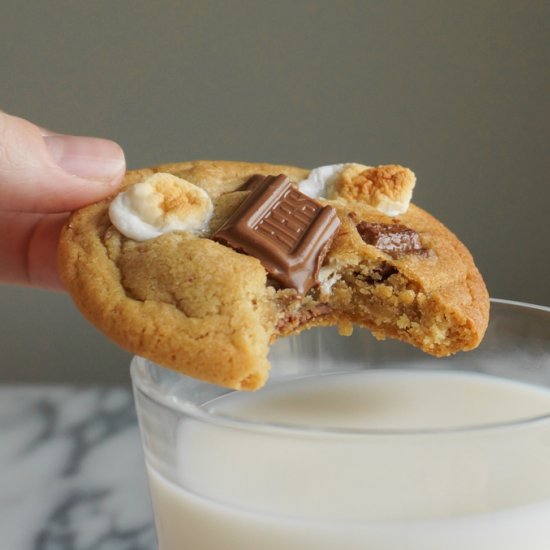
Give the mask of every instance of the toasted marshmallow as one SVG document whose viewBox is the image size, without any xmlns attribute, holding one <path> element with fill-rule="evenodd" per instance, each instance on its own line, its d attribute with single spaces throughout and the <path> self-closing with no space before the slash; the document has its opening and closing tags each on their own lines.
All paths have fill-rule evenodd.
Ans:
<svg viewBox="0 0 550 550">
<path fill-rule="evenodd" d="M 330 192 L 331 188 L 338 179 L 340 174 L 347 165 L 345 164 L 337 164 L 319 167 L 311 170 L 307 178 L 298 183 L 298 187 L 301 192 L 312 198 L 326 198 Z"/>
<path fill-rule="evenodd" d="M 332 189 L 332 195 L 328 198 L 341 198 L 366 203 L 389 216 L 395 216 L 406 212 L 409 206 L 416 180 L 414 173 L 407 168 L 396 165 L 386 165 L 375 167 L 370 167 L 359 164 L 348 164 L 341 172 Z"/>
<path fill-rule="evenodd" d="M 158 173 L 139 183 L 133 184 L 126 190 L 118 194 L 111 203 L 109 210 L 110 219 L 113 224 L 122 234 L 131 239 L 138 241 L 148 240 L 173 231 L 184 231 L 199 234 L 206 230 L 213 211 L 212 201 L 209 196 L 204 190 L 188 181 L 167 173 Z"/>
</svg>

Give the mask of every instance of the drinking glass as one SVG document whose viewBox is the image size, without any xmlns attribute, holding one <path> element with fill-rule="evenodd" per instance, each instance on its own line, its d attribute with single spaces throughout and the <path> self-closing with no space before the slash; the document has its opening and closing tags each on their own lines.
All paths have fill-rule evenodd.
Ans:
<svg viewBox="0 0 550 550">
<path fill-rule="evenodd" d="M 266 387 L 256 392 L 239 392 L 198 381 L 136 357 L 130 366 L 160 549 L 243 550 L 297 549 L 456 550 L 497 548 L 501 550 L 548 550 L 550 538 L 550 308 L 492 299 L 489 328 L 478 349 L 446 358 L 433 358 L 405 344 L 394 341 L 377 342 L 366 330 L 356 329 L 351 337 L 342 337 L 332 328 L 315 329 L 277 341 L 270 355 L 272 369 Z M 472 421 L 451 425 L 373 427 L 341 426 L 331 421 L 330 411 L 341 411 L 349 404 L 329 385 L 344 375 L 353 377 L 364 373 L 391 376 L 458 374 L 466 376 L 484 375 L 518 389 L 518 400 L 527 389 L 547 398 L 548 408 L 534 414 L 494 422 Z M 302 420 L 267 420 L 219 405 L 235 397 L 246 407 L 248 398 L 261 410 L 262 400 L 272 389 L 314 386 L 317 380 L 329 381 L 321 400 L 321 421 L 304 400 Z M 484 392 L 477 392 L 454 404 L 459 413 L 484 403 Z M 300 399 L 278 395 L 282 413 L 287 406 L 300 413 Z"/>
</svg>

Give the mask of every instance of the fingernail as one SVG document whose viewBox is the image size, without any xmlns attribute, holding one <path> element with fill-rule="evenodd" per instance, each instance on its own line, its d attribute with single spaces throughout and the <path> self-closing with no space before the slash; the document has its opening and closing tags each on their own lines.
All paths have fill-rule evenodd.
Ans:
<svg viewBox="0 0 550 550">
<path fill-rule="evenodd" d="M 121 174 L 125 167 L 124 153 L 117 143 L 107 140 L 98 138 L 62 135 L 55 134 L 53 135 L 45 135 L 43 138 L 52 160 L 66 172 L 79 177 L 92 180 L 97 180 L 108 183 Z"/>
</svg>

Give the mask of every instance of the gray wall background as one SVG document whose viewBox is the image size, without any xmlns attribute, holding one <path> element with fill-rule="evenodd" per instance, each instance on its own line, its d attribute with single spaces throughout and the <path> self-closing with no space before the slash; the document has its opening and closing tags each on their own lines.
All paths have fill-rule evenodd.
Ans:
<svg viewBox="0 0 550 550">
<path fill-rule="evenodd" d="M 407 1 L 173 1 L 36 1 L 2 0 L 0 7 L 0 108 L 61 132 L 111 137 L 124 146 L 130 168 L 171 161 L 207 158 L 281 162 L 312 167 L 336 162 L 399 163 L 413 168 L 418 178 L 414 201 L 437 216 L 461 237 L 475 256 L 492 296 L 550 305 L 550 269 L 549 56 L 548 24 L 550 3 L 543 1 L 477 0 L 450 3 L 437 0 Z M 0 285 L 0 379 L 29 382 L 128 383 L 128 355 L 114 346 L 80 317 L 67 296 L 35 290 Z"/>
</svg>

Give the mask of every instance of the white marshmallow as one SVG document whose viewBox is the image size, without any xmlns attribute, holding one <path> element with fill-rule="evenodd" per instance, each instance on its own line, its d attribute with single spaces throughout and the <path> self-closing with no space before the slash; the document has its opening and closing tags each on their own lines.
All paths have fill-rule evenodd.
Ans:
<svg viewBox="0 0 550 550">
<path fill-rule="evenodd" d="M 337 180 L 340 174 L 347 165 L 348 164 L 337 164 L 333 165 L 322 166 L 311 170 L 307 178 L 298 183 L 298 187 L 301 192 L 312 198 L 325 198 L 329 196 L 331 192 L 331 188 Z"/>
</svg>

